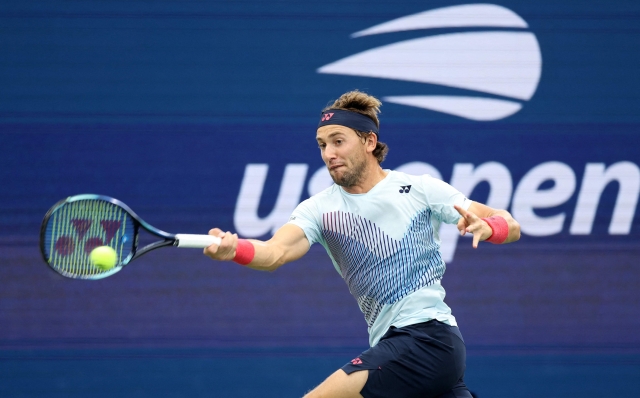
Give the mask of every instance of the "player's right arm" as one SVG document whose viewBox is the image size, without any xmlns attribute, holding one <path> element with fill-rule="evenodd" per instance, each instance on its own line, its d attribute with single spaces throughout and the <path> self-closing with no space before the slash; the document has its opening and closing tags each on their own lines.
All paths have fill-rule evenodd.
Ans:
<svg viewBox="0 0 640 398">
<path fill-rule="evenodd" d="M 251 239 L 248 240 L 253 246 L 255 250 L 254 256 L 251 262 L 246 266 L 253 269 L 265 271 L 273 271 L 284 264 L 301 258 L 309 249 L 310 245 L 305 234 L 301 228 L 292 224 L 286 224 L 276 232 L 272 238 L 267 241 L 262 241 Z M 233 260 L 236 255 L 236 251 L 238 243 L 238 236 L 229 232 L 224 232 L 217 228 L 215 228 L 209 231 L 209 235 L 217 236 L 221 238 L 221 242 L 219 246 L 214 244 L 204 249 L 204 254 L 215 260 L 228 261 Z"/>
</svg>

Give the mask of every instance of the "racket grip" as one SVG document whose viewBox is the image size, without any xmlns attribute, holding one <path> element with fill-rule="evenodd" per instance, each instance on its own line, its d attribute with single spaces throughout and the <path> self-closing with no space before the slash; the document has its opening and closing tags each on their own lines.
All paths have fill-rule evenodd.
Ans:
<svg viewBox="0 0 640 398">
<path fill-rule="evenodd" d="M 176 234 L 175 237 L 176 240 L 174 245 L 181 248 L 205 248 L 213 244 L 219 245 L 221 243 L 221 239 L 218 237 L 209 235 L 187 234 Z"/>
</svg>

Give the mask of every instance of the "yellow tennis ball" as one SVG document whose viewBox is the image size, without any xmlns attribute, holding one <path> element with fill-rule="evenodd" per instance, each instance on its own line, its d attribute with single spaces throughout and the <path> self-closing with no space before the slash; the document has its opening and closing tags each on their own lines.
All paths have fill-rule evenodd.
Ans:
<svg viewBox="0 0 640 398">
<path fill-rule="evenodd" d="M 100 246 L 92 250 L 90 254 L 90 259 L 93 265 L 101 269 L 106 271 L 112 269 L 116 265 L 117 261 L 117 255 L 116 251 L 112 248 L 108 246 Z"/>
</svg>

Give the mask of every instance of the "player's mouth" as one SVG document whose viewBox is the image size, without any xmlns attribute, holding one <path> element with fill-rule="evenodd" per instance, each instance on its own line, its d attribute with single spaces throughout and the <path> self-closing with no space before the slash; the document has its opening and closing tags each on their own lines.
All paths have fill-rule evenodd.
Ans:
<svg viewBox="0 0 640 398">
<path fill-rule="evenodd" d="M 333 171 L 340 167 L 344 167 L 344 165 L 342 164 L 333 164 L 335 165 L 330 165 L 329 168 L 330 171 Z"/>
</svg>

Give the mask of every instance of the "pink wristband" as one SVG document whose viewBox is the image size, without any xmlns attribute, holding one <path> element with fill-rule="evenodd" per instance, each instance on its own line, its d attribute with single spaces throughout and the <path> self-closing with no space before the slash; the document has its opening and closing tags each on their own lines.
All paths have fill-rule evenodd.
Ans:
<svg viewBox="0 0 640 398">
<path fill-rule="evenodd" d="M 501 244 L 507 239 L 509 230 L 507 221 L 503 217 L 499 216 L 494 216 L 487 218 L 481 218 L 489 225 L 493 232 L 492 235 L 485 241 L 496 244 Z"/>
<path fill-rule="evenodd" d="M 253 259 L 255 255 L 255 248 L 251 242 L 247 240 L 243 239 L 238 239 L 235 256 L 233 260 L 235 262 L 242 265 L 248 265 Z"/>
</svg>

